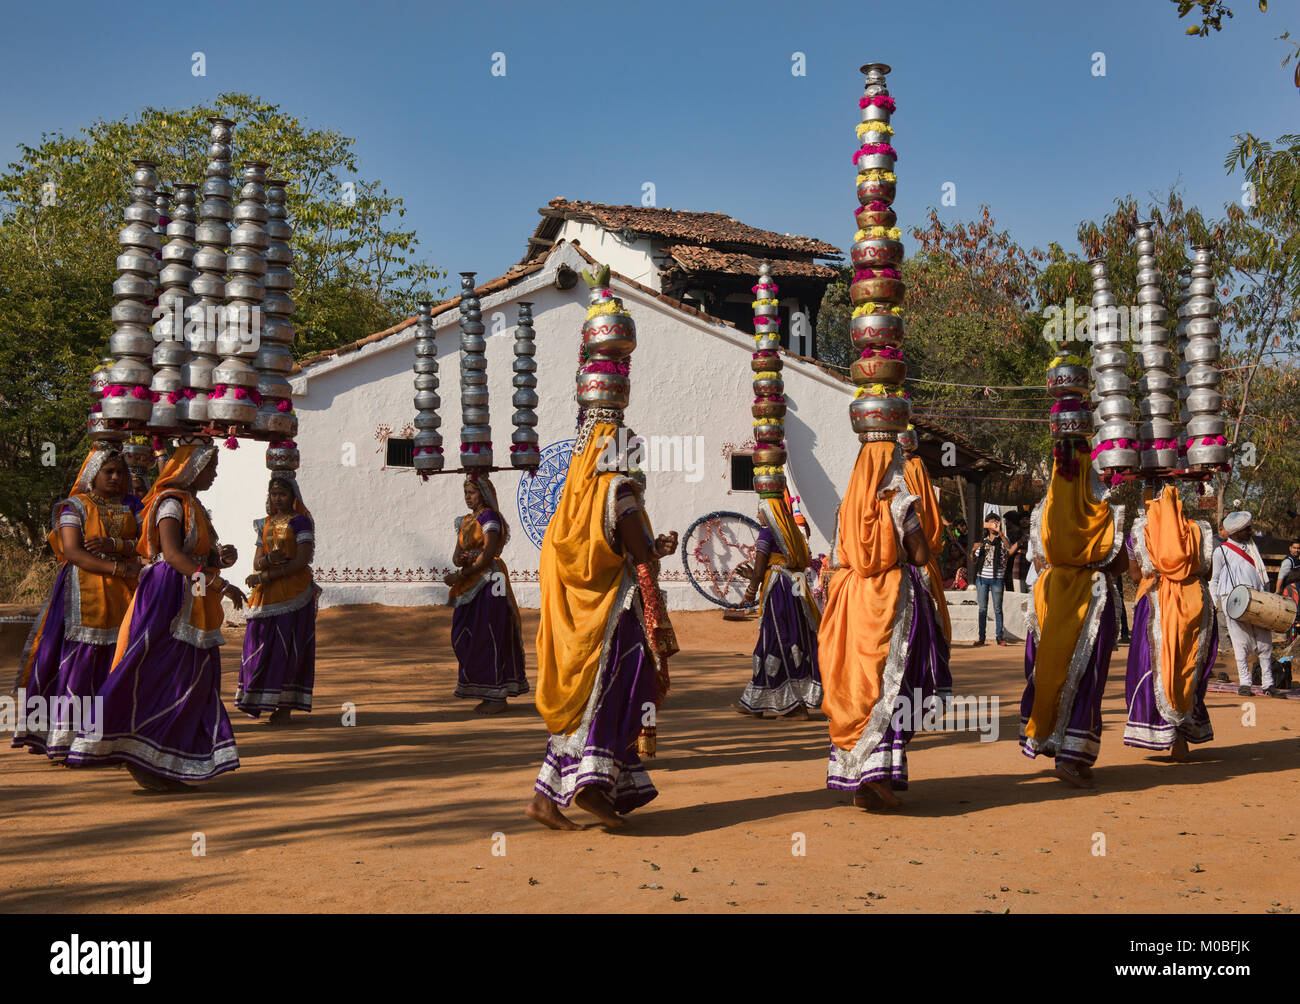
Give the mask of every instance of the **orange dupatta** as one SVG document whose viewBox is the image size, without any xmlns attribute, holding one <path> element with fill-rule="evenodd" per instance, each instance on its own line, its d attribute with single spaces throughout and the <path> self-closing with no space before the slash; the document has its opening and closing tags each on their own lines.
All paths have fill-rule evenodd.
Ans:
<svg viewBox="0 0 1300 1004">
<path fill-rule="evenodd" d="M 1101 617 L 1110 587 L 1101 568 L 1112 559 L 1117 541 L 1116 520 L 1108 504 L 1094 497 L 1086 465 L 1082 465 L 1071 479 L 1062 475 L 1055 465 L 1041 516 L 1042 554 L 1048 566 L 1034 584 L 1033 598 L 1039 633 L 1033 668 L 1034 702 L 1024 732 L 1031 745 L 1047 753 L 1057 737 L 1058 713 L 1068 688 L 1072 699 L 1077 680 L 1070 670 L 1086 658 L 1085 626 Z"/>
<path fill-rule="evenodd" d="M 570 735 L 579 728 L 594 687 L 604 651 L 607 629 L 617 601 L 637 583 L 626 573 L 624 557 L 607 539 L 605 530 L 611 485 L 622 475 L 597 469 L 604 445 L 618 432 L 618 426 L 610 421 L 594 425 L 584 451 L 571 457 L 558 506 L 546 529 L 539 560 L 541 599 L 540 621 L 537 638 L 538 674 L 535 703 L 551 735 Z"/>
<path fill-rule="evenodd" d="M 1158 499 L 1147 502 L 1143 542 L 1147 557 L 1155 572 L 1155 605 L 1150 619 L 1153 656 L 1159 660 L 1157 667 L 1161 683 L 1156 692 L 1162 716 L 1178 725 L 1194 703 L 1204 656 L 1201 643 L 1208 601 L 1207 588 L 1202 578 L 1202 529 L 1197 523 L 1184 517 L 1181 500 L 1174 486 L 1166 486 Z"/>
<path fill-rule="evenodd" d="M 886 672 L 901 604 L 910 603 L 909 580 L 904 573 L 891 509 L 899 488 L 903 487 L 901 453 L 895 442 L 868 442 L 862 446 L 842 501 L 836 553 L 840 567 L 833 573 L 818 636 L 819 660 L 824 691 L 823 710 L 830 720 L 830 736 L 835 747 L 851 751 L 863 738 L 874 747 L 893 713 L 891 696 L 887 707 L 880 701 L 887 684 Z M 900 626 L 905 644 L 908 632 Z"/>
<path fill-rule="evenodd" d="M 943 578 L 939 560 L 943 538 L 943 519 L 930 477 L 922 459 L 918 455 L 907 460 L 905 467 L 905 481 L 909 492 L 918 497 L 917 510 L 923 531 L 930 548 L 930 559 L 926 567 L 931 593 L 944 637 L 950 644 L 952 632 L 950 616 L 943 586 Z"/>
</svg>

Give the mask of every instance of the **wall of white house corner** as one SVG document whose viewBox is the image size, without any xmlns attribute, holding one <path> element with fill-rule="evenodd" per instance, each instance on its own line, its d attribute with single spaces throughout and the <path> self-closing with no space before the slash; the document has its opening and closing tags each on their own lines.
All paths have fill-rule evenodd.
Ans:
<svg viewBox="0 0 1300 1004">
<path fill-rule="evenodd" d="M 442 574 L 451 567 L 455 518 L 465 512 L 460 475 L 436 475 L 423 483 L 411 468 L 386 469 L 386 437 L 413 435 L 413 331 L 412 327 L 359 351 L 314 364 L 292 380 L 299 423 L 300 485 L 317 524 L 315 566 L 324 606 L 365 603 L 411 606 L 446 602 Z M 615 280 L 614 285 L 637 324 L 638 348 L 632 358 L 632 393 L 626 424 L 641 436 L 683 437 L 683 470 L 647 470 L 649 510 L 656 532 L 683 531 L 702 514 L 723 509 L 754 516 L 757 495 L 730 491 L 730 454 L 752 450 L 751 335 L 691 316 Z M 586 284 L 562 292 L 553 286 L 554 271 L 562 261 L 576 268 L 586 264 L 575 252 L 561 247 L 541 272 L 483 300 L 496 463 L 509 464 L 512 352 L 518 300 L 533 302 L 539 383 L 539 436 L 544 452 L 575 436 L 574 372 L 586 304 Z M 810 545 L 814 554 L 829 552 L 839 498 L 859 449 L 847 416 L 853 388 L 813 367 L 786 359 L 791 492 L 800 496 L 813 531 Z M 267 476 L 261 445 L 247 443 L 237 451 L 222 451 L 219 480 L 205 497 L 223 542 L 237 544 L 241 561 L 227 577 L 240 582 L 250 571 L 255 542 L 251 523 L 263 512 Z M 538 606 L 537 569 L 547 490 L 557 491 L 563 471 L 555 470 L 531 483 L 520 507 L 520 473 L 505 470 L 491 475 L 512 534 L 503 552 L 517 600 L 525 607 Z M 457 465 L 459 424 L 458 311 L 436 317 L 443 442 L 449 467 Z M 663 584 L 675 609 L 700 609 L 710 606 L 687 582 L 679 554 L 663 561 Z"/>
</svg>

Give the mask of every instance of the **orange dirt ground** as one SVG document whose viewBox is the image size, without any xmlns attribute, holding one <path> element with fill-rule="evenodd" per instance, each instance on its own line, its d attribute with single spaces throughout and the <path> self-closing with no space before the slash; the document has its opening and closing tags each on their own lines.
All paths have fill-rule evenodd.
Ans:
<svg viewBox="0 0 1300 1004">
<path fill-rule="evenodd" d="M 683 653 L 673 661 L 674 690 L 660 717 L 660 756 L 650 764 L 661 797 L 631 815 L 624 833 L 544 831 L 522 815 L 544 749 L 545 731 L 528 698 L 494 719 L 471 715 L 472 702 L 452 699 L 456 663 L 448 645 L 450 610 L 350 607 L 321 612 L 314 713 L 280 730 L 235 714 L 242 767 L 191 795 L 159 796 L 140 792 L 122 770 L 67 770 L 16 750 L 0 751 L 0 909 L 11 912 L 560 911 L 692 912 L 799 911 L 887 912 L 1289 911 L 1299 905 L 1300 701 L 1254 698 L 1255 725 L 1243 724 L 1243 698 L 1211 692 L 1208 701 L 1217 737 L 1186 766 L 1123 745 L 1123 647 L 1112 662 L 1096 792 L 1075 792 L 1016 747 L 1023 649 L 958 647 L 952 667 L 956 694 L 1001 697 L 1000 741 L 982 744 L 973 732 L 918 735 L 909 748 L 911 783 L 902 813 L 868 815 L 825 787 L 826 723 L 747 720 L 728 710 L 748 679 L 756 624 L 723 621 L 720 611 L 674 615 Z M 228 628 L 223 692 L 231 708 L 241 631 Z M 343 703 L 356 704 L 356 726 L 341 726 Z M 12 674 L 17 656 L 6 643 L 0 672 Z M 535 637 L 537 614 L 524 612 L 525 641 Z M 207 855 L 191 853 L 200 832 Z"/>
</svg>

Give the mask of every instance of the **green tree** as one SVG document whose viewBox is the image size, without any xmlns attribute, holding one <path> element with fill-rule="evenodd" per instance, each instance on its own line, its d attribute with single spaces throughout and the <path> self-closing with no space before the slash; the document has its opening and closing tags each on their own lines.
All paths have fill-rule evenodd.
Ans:
<svg viewBox="0 0 1300 1004">
<path fill-rule="evenodd" d="M 247 94 L 229 93 L 210 104 L 184 109 L 145 108 L 129 119 L 93 122 L 75 135 L 44 134 L 36 144 L 19 146 L 19 157 L 0 177 L 0 402 L 0 531 L 32 548 L 42 541 L 49 506 L 67 488 L 84 446 L 84 422 L 91 405 L 87 381 L 111 333 L 110 310 L 122 211 L 129 200 L 131 160 L 141 156 L 156 162 L 163 189 L 178 181 L 202 182 L 207 151 L 208 117 L 220 115 L 236 120 L 232 161 L 236 172 L 250 159 L 270 162 L 273 176 L 287 180 L 290 222 L 294 225 L 296 353 L 299 357 L 350 341 L 391 325 L 414 312 L 415 301 L 426 292 L 446 295 L 436 284 L 445 274 L 419 259 L 415 232 L 399 229 L 404 205 L 377 181 L 361 178 L 353 140 L 333 130 L 309 127 L 277 106 Z"/>
</svg>

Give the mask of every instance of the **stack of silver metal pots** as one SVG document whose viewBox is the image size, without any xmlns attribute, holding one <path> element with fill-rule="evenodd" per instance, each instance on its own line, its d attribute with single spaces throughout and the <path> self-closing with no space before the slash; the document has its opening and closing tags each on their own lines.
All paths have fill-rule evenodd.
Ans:
<svg viewBox="0 0 1300 1004">
<path fill-rule="evenodd" d="M 438 413 L 441 401 L 437 392 L 439 384 L 436 342 L 431 320 L 431 301 L 421 300 L 418 306 L 415 349 L 416 357 L 414 365 L 416 394 L 413 402 L 417 411 L 414 424 L 417 431 L 414 441 L 414 468 L 418 473 L 436 473 L 444 468 L 443 439 L 439 431 L 441 419 Z"/>
<path fill-rule="evenodd" d="M 493 464 L 485 350 L 486 344 L 480 301 L 474 291 L 474 272 L 462 272 L 461 276 L 460 321 L 460 371 L 462 424 L 460 432 L 461 466 L 466 469 L 491 468 Z"/>
<path fill-rule="evenodd" d="M 630 377 L 618 371 L 636 348 L 636 334 L 634 322 L 610 287 L 610 268 L 602 265 L 594 278 L 584 270 L 584 278 L 590 289 L 588 314 L 582 329 L 582 362 L 577 377 L 576 397 L 584 412 L 594 409 L 621 412 L 627 408 L 630 397 Z"/>
<path fill-rule="evenodd" d="M 116 302 L 111 312 L 115 330 L 109 341 L 109 351 L 114 361 L 109 371 L 100 414 L 103 419 L 123 429 L 142 429 L 149 420 L 152 410 L 151 386 L 153 375 L 151 359 L 154 348 L 152 303 L 156 301 L 160 264 L 155 255 L 161 250 L 161 239 L 156 230 L 158 214 L 155 204 L 157 180 L 154 163 L 146 160 L 134 160 L 132 178 L 132 200 L 125 210 L 126 224 L 118 234 L 122 251 L 116 261 L 119 277 L 113 282 L 113 294 Z"/>
<path fill-rule="evenodd" d="M 1126 372 L 1129 358 L 1124 343 L 1127 326 L 1120 327 L 1117 305 L 1103 256 L 1089 261 L 1092 280 L 1091 319 L 1093 344 L 1092 361 L 1094 436 L 1093 443 L 1096 467 L 1110 474 L 1129 472 L 1137 468 L 1139 461 L 1138 430 L 1133 420 L 1134 406 L 1129 397 L 1130 381 Z"/>
<path fill-rule="evenodd" d="M 208 156 L 196 235 L 197 249 L 192 260 L 195 275 L 191 283 L 192 302 L 188 326 L 191 355 L 182 368 L 185 396 L 178 403 L 177 414 L 184 426 L 205 426 L 209 420 L 209 395 L 214 387 L 213 372 L 222 361 L 218 355 L 217 342 L 226 290 L 227 249 L 230 245 L 231 198 L 234 190 L 230 182 L 231 168 L 230 162 L 234 123 L 230 119 L 211 117 Z"/>
<path fill-rule="evenodd" d="M 94 403 L 88 417 L 87 430 L 92 440 L 109 444 L 120 442 L 128 438 L 125 431 L 111 429 L 108 420 L 102 415 L 103 392 L 109 383 L 108 374 L 114 362 L 113 358 L 105 357 L 100 360 L 99 364 L 92 372 L 89 385 L 89 389 Z"/>
<path fill-rule="evenodd" d="M 1187 321 L 1185 307 L 1190 296 L 1191 266 L 1184 266 L 1179 273 L 1180 300 L 1177 312 L 1177 322 L 1175 331 L 1176 341 L 1177 395 L 1180 404 L 1178 440 L 1181 466 L 1185 466 L 1187 442 L 1186 425 L 1191 417 L 1187 407 L 1188 388 L 1186 384 L 1186 376 L 1190 369 L 1187 359 L 1188 336 L 1187 331 Z"/>
<path fill-rule="evenodd" d="M 754 306 L 755 350 L 752 363 L 754 400 L 751 408 L 754 424 L 755 449 L 752 459 L 754 469 L 754 488 L 761 495 L 781 496 L 786 486 L 784 467 L 786 460 L 784 417 L 787 409 L 784 397 L 783 362 L 779 353 L 779 332 L 770 323 L 778 314 L 779 306 L 775 302 L 778 298 L 779 288 L 772 279 L 770 265 L 764 261 L 760 266 Z"/>
<path fill-rule="evenodd" d="M 1138 260 L 1137 268 L 1138 335 L 1143 373 L 1138 385 L 1142 471 L 1150 473 L 1175 469 L 1179 466 L 1177 413 L 1178 409 L 1167 309 L 1165 305 L 1160 273 L 1156 264 L 1152 223 L 1141 223 L 1136 230 Z"/>
<path fill-rule="evenodd" d="M 149 424 L 153 429 L 170 430 L 180 425 L 177 410 L 183 386 L 181 368 L 190 356 L 185 337 L 186 307 L 194 274 L 192 263 L 195 252 L 196 213 L 195 208 L 197 185 L 190 183 L 176 184 L 175 205 L 166 230 L 167 240 L 161 251 L 162 267 L 159 277 L 158 303 L 163 312 L 154 326 L 154 345 L 152 359 L 154 371 L 151 389 L 159 398 L 153 402 Z"/>
<path fill-rule="evenodd" d="M 1222 414 L 1221 376 L 1218 365 L 1220 354 L 1219 305 L 1215 296 L 1214 272 L 1211 246 L 1195 245 L 1193 251 L 1188 300 L 1179 311 L 1186 319 L 1187 344 L 1185 357 L 1189 368 L 1185 376 L 1187 388 L 1187 410 L 1190 416 L 1186 424 L 1188 468 L 1224 467 L 1229 463 L 1230 449 L 1225 439 L 1226 421 Z"/>
<path fill-rule="evenodd" d="M 535 334 L 530 302 L 519 302 L 515 336 L 512 384 L 515 388 L 511 403 L 515 409 L 512 419 L 515 428 L 512 434 L 511 465 L 515 468 L 534 471 L 540 466 L 540 451 L 537 431 L 538 417 L 536 410 L 538 403 L 535 351 Z"/>
<path fill-rule="evenodd" d="M 292 318 L 294 304 L 290 294 L 295 285 L 292 270 L 293 256 L 291 245 L 292 228 L 288 221 L 286 181 L 269 179 L 266 183 L 266 271 L 263 279 L 264 295 L 261 306 L 261 332 L 253 367 L 257 373 L 257 390 L 262 400 L 253 423 L 253 431 L 291 440 L 296 435 L 298 420 L 292 409 L 291 388 L 287 377 L 293 366 L 292 349 L 295 333 Z"/>
<path fill-rule="evenodd" d="M 897 217 L 891 207 L 896 193 L 896 183 L 882 176 L 896 168 L 889 127 L 893 106 L 884 78 L 891 68 L 885 63 L 871 63 L 860 68 L 866 77 L 861 109 L 861 148 L 854 157 L 859 172 L 857 190 L 860 207 L 855 213 L 857 225 L 865 234 L 851 246 L 851 258 L 858 275 L 849 290 L 854 309 L 870 304 L 877 305 L 871 312 L 852 317 L 850 331 L 854 347 L 863 354 L 851 367 L 851 376 L 860 389 L 850 407 L 851 425 L 860 440 L 892 440 L 907 428 L 911 414 L 910 402 L 901 393 L 907 367 L 900 355 L 904 331 L 902 317 L 890 309 L 902 305 L 904 286 L 897 276 L 905 253 L 901 241 L 887 234 L 873 235 L 872 228 L 894 229 Z M 883 384 L 886 393 L 873 392 L 868 388 Z"/>
<path fill-rule="evenodd" d="M 265 294 L 263 279 L 267 266 L 264 254 L 267 248 L 265 174 L 268 164 L 251 161 L 244 169 L 239 203 L 233 209 L 234 226 L 227 266 L 225 319 L 217 340 L 217 351 L 222 360 L 213 372 L 214 385 L 224 388 L 224 393 L 216 392 L 209 398 L 208 415 L 210 422 L 236 426 L 251 426 L 258 412 L 257 392 L 258 374 L 250 363 L 257 353 L 261 324 L 261 307 Z"/>
</svg>

